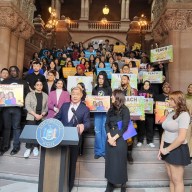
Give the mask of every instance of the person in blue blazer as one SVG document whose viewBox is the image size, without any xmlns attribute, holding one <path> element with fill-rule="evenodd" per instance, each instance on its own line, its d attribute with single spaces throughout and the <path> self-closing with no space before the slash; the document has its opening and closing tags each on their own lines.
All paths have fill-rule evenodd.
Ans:
<svg viewBox="0 0 192 192">
<path fill-rule="evenodd" d="M 63 124 L 64 126 L 73 127 L 77 127 L 80 135 L 84 132 L 83 131 L 89 128 L 90 128 L 90 112 L 88 108 L 81 100 L 82 96 L 83 96 L 82 89 L 78 87 L 74 87 L 71 91 L 71 102 L 65 103 L 64 103 L 55 117 L 56 119 L 60 120 Z M 74 185 L 77 158 L 78 158 L 79 145 L 77 146 L 70 146 L 70 158 L 69 177 L 69 192 L 71 192 Z"/>
</svg>

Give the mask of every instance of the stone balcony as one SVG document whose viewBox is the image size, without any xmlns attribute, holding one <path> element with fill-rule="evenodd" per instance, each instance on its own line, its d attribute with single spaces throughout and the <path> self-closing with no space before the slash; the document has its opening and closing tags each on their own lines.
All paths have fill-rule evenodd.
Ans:
<svg viewBox="0 0 192 192">
<path fill-rule="evenodd" d="M 129 21 L 125 22 L 117 21 L 108 21 L 104 22 L 100 21 L 87 21 L 75 20 L 71 20 L 68 24 L 69 30 L 72 31 L 100 31 L 119 32 L 127 32 L 129 28 Z"/>
</svg>

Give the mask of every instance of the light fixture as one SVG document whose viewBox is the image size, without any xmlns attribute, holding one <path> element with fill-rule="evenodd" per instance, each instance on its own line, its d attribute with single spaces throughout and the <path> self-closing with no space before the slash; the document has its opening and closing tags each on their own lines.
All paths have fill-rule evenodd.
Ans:
<svg viewBox="0 0 192 192">
<path fill-rule="evenodd" d="M 53 29 L 57 26 L 58 22 L 58 20 L 56 16 L 56 10 L 54 8 L 50 7 L 49 6 L 48 10 L 50 14 L 50 16 L 46 25 L 44 26 L 48 29 Z"/>
<path fill-rule="evenodd" d="M 105 5 L 103 9 L 104 10 L 102 10 L 104 15 L 108 15 L 110 10 L 109 9 L 107 5 Z"/>
<path fill-rule="evenodd" d="M 65 20 L 65 22 L 69 24 L 71 21 L 69 17 L 66 17 Z"/>
<path fill-rule="evenodd" d="M 105 17 L 101 19 L 101 23 L 104 24 L 106 24 L 108 22 L 106 18 Z"/>
<path fill-rule="evenodd" d="M 138 24 L 142 27 L 147 25 L 147 19 L 145 15 L 143 13 L 139 19 Z"/>
</svg>

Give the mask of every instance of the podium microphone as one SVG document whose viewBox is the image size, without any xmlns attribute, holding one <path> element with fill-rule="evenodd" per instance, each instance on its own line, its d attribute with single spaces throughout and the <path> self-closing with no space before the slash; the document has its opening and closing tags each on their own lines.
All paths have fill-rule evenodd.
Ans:
<svg viewBox="0 0 192 192">
<path fill-rule="evenodd" d="M 75 119 L 77 123 L 78 126 L 79 123 L 76 113 L 75 109 L 72 107 L 71 110 L 73 112 Z M 78 129 L 78 133 L 80 133 L 79 127 L 77 127 Z"/>
<path fill-rule="evenodd" d="M 75 119 L 77 122 L 77 124 L 79 124 L 78 120 L 75 109 L 72 107 L 71 110 L 73 112 Z"/>
</svg>

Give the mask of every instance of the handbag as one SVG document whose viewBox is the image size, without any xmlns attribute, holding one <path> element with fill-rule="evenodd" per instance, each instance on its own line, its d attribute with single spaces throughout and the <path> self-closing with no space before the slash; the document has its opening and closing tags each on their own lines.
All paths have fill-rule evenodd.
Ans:
<svg viewBox="0 0 192 192">
<path fill-rule="evenodd" d="M 124 132 L 122 136 L 124 140 L 126 140 L 133 137 L 133 136 L 137 135 L 137 133 L 135 129 L 132 121 L 130 119 L 127 130 Z M 118 121 L 117 123 L 119 131 L 120 130 L 122 129 L 122 121 Z"/>
</svg>

